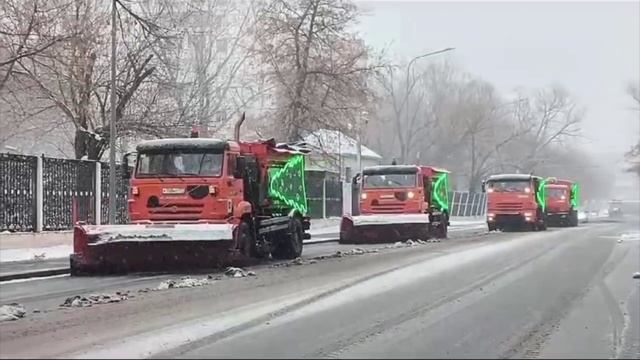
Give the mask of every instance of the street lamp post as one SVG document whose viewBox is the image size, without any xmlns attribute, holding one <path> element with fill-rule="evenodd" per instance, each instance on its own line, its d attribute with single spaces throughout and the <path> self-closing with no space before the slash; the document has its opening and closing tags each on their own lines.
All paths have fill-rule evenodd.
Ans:
<svg viewBox="0 0 640 360">
<path fill-rule="evenodd" d="M 411 66 L 419 59 L 435 55 L 454 50 L 456 48 L 447 48 L 419 55 L 411 59 L 407 66 L 406 71 L 406 83 L 405 81 L 406 90 L 404 95 L 405 97 L 404 103 L 405 107 L 405 117 L 408 121 L 409 115 L 409 83 L 410 79 L 409 77 L 411 70 Z M 405 154 L 401 154 L 402 161 L 406 161 Z"/>
<path fill-rule="evenodd" d="M 114 224 L 116 220 L 116 166 L 115 155 L 116 151 L 115 147 L 116 139 L 116 93 L 115 89 L 116 83 L 116 0 L 112 0 L 111 38 L 111 85 L 110 92 L 111 108 L 109 134 L 109 146 L 110 150 L 109 157 L 109 195 L 108 199 L 109 215 L 109 224 Z"/>
</svg>

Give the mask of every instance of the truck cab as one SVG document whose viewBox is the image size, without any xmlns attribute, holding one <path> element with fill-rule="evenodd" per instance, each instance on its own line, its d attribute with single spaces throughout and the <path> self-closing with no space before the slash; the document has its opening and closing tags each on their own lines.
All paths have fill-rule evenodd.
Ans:
<svg viewBox="0 0 640 360">
<path fill-rule="evenodd" d="M 234 207 L 243 200 L 243 188 L 242 179 L 237 178 L 235 172 L 236 159 L 240 153 L 240 147 L 236 142 L 201 138 L 182 138 L 178 139 L 163 139 L 146 141 L 137 146 L 137 159 L 130 181 L 130 187 L 128 203 L 131 222 L 227 222 L 232 218 Z"/>
<path fill-rule="evenodd" d="M 500 174 L 491 176 L 483 182 L 483 189 L 487 194 L 487 223 L 489 231 L 500 230 L 511 228 L 522 228 L 536 230 L 546 230 L 546 211 L 545 180 L 537 176 L 525 174 Z"/>
</svg>

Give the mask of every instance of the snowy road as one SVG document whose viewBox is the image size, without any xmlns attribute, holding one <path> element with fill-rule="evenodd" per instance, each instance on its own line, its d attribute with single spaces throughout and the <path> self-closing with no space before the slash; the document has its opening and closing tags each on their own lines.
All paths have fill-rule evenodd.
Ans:
<svg viewBox="0 0 640 360">
<path fill-rule="evenodd" d="M 485 233 L 480 230 L 461 232 L 449 241 L 402 248 L 386 249 L 376 253 L 320 260 L 315 263 L 289 267 L 255 266 L 256 277 L 220 280 L 203 287 L 144 293 L 122 303 L 80 308 L 54 309 L 67 297 L 82 291 L 102 292 L 155 286 L 166 276 L 75 279 L 59 278 L 2 284 L 1 302 L 21 301 L 27 309 L 27 318 L 0 324 L 0 357 L 149 357 L 448 357 L 519 357 L 540 356 L 637 357 L 639 333 L 640 281 L 632 278 L 632 273 L 639 270 L 640 246 L 637 223 L 592 223 L 577 228 L 557 229 L 536 233 Z M 307 258 L 334 252 L 341 246 L 332 242 L 304 247 Z M 34 314 L 31 310 L 36 306 L 44 312 Z"/>
</svg>

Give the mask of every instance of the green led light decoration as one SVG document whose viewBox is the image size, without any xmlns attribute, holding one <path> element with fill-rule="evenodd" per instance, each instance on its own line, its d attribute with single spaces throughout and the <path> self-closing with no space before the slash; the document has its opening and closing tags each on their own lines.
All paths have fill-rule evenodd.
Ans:
<svg viewBox="0 0 640 360">
<path fill-rule="evenodd" d="M 579 185 L 576 183 L 572 185 L 571 190 L 571 205 L 573 209 L 577 209 L 579 205 Z"/>
<path fill-rule="evenodd" d="M 448 197 L 448 173 L 442 173 L 433 184 L 432 199 L 432 204 L 433 202 L 437 203 L 441 211 L 449 210 Z"/>
<path fill-rule="evenodd" d="M 536 196 L 538 204 L 541 206 L 543 212 L 546 211 L 546 187 L 548 180 L 544 179 L 540 181 L 540 182 Z"/>
<path fill-rule="evenodd" d="M 305 185 L 305 176 L 304 172 L 305 166 L 303 155 L 295 155 L 286 162 L 282 168 L 271 168 L 269 174 L 270 179 L 268 192 L 270 197 L 290 207 L 299 211 L 303 214 L 306 214 L 308 210 Z"/>
</svg>

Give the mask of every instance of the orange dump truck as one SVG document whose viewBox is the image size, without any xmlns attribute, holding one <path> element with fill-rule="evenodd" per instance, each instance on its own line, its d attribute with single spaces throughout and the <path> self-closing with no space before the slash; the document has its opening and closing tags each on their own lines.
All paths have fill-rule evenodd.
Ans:
<svg viewBox="0 0 640 360">
<path fill-rule="evenodd" d="M 340 231 L 340 243 L 372 243 L 393 242 L 410 239 L 424 239 L 432 237 L 446 238 L 449 223 L 448 174 L 447 170 L 429 166 L 401 165 L 367 167 L 356 178 L 359 189 L 359 215 L 345 214 L 342 219 Z"/>
<path fill-rule="evenodd" d="M 74 230 L 74 251 L 70 258 L 71 274 L 101 273 L 139 271 L 166 271 L 170 270 L 219 267 L 254 258 L 270 256 L 281 259 L 292 259 L 302 255 L 303 239 L 311 237 L 305 232 L 311 227 L 307 211 L 304 168 L 306 149 L 295 144 L 278 144 L 274 141 L 243 142 L 238 140 L 241 120 L 236 127 L 236 140 L 220 140 L 204 138 L 182 138 L 145 141 L 137 146 L 137 160 L 132 174 L 125 175 L 131 180 L 128 207 L 131 223 L 124 225 L 77 225 Z"/>
</svg>

